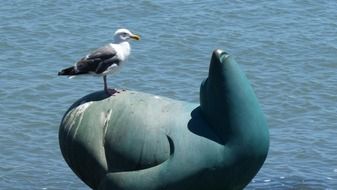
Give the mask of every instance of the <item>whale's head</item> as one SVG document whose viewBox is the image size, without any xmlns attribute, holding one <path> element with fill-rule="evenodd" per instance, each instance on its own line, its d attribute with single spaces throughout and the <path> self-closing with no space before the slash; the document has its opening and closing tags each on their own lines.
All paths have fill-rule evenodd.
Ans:
<svg viewBox="0 0 337 190">
<path fill-rule="evenodd" d="M 211 58 L 208 77 L 202 82 L 200 92 L 200 101 L 201 105 L 205 104 L 206 103 L 207 104 L 209 98 L 205 98 L 208 97 L 217 98 L 212 96 L 217 96 L 218 93 L 225 93 L 224 91 L 227 87 L 228 78 L 227 77 L 229 73 L 228 74 L 228 69 L 230 69 L 233 61 L 235 65 L 236 63 L 228 53 L 223 51 L 224 50 L 217 49 L 215 50 L 214 50 Z"/>
<path fill-rule="evenodd" d="M 228 93 L 230 92 L 232 87 L 228 83 L 232 82 L 231 80 L 233 73 L 238 73 L 231 67 L 236 66 L 234 59 L 227 52 L 217 49 L 213 51 L 210 63 L 208 77 L 201 83 L 200 92 L 200 100 L 201 110 L 213 129 L 219 134 L 221 134 L 221 138 L 224 143 L 226 142 L 231 133 L 231 129 L 223 126 L 227 126 L 229 121 L 227 120 L 229 112 L 229 105 L 228 105 L 230 97 Z"/>
<path fill-rule="evenodd" d="M 259 136 L 258 131 L 262 131 L 261 134 L 267 138 L 268 135 L 265 129 L 266 123 L 265 125 L 264 117 L 259 105 L 254 91 L 244 73 L 236 62 L 233 57 L 224 51 L 218 49 L 213 51 L 213 54 L 210 62 L 209 73 L 208 77 L 202 82 L 200 90 L 200 101 L 201 109 L 206 119 L 210 125 L 216 132 L 217 134 L 221 135 L 223 141 L 227 142 L 229 138 L 239 139 L 244 135 L 249 134 L 247 130 L 251 130 L 251 134 L 258 137 Z M 241 135 L 241 137 L 239 138 L 235 135 Z M 249 139 L 251 136 L 247 136 Z"/>
</svg>

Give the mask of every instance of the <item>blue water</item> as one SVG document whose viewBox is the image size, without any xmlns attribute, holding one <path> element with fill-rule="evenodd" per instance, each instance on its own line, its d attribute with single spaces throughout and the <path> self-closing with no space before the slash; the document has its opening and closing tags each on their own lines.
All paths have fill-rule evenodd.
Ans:
<svg viewBox="0 0 337 190">
<path fill-rule="evenodd" d="M 91 50 L 112 40 L 112 34 L 118 27 L 126 27 L 142 36 L 142 40 L 132 43 L 132 54 L 129 61 L 118 75 L 108 77 L 110 87 L 137 90 L 192 102 L 198 102 L 199 83 L 207 76 L 210 56 L 213 49 L 221 48 L 233 55 L 252 83 L 269 123 L 271 144 L 268 157 L 263 167 L 246 189 L 313 189 L 337 189 L 337 14 L 337 1 L 330 0 L 322 1 L 307 0 L 303 1 L 209 1 L 152 1 L 148 0 L 134 1 L 78 1 L 13 0 L 1 2 L 0 11 L 0 179 L 0 189 L 89 189 L 69 168 L 62 157 L 58 144 L 58 129 L 61 118 L 68 107 L 80 97 L 103 88 L 102 78 L 82 77 L 73 80 L 56 76 L 58 70 L 71 64 Z"/>
</svg>

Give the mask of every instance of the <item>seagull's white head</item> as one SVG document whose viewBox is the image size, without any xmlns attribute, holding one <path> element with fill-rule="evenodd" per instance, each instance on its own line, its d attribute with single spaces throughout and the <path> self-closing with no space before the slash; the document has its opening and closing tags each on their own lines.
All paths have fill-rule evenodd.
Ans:
<svg viewBox="0 0 337 190">
<path fill-rule="evenodd" d="M 130 39 L 139 40 L 140 40 L 140 36 L 136 34 L 134 34 L 127 29 L 118 29 L 114 34 L 114 39 L 115 43 L 119 43 L 130 40 Z"/>
</svg>

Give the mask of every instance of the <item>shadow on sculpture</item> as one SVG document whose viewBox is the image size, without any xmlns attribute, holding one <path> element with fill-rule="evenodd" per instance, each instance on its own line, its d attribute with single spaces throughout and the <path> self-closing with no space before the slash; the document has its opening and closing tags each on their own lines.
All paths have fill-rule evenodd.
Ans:
<svg viewBox="0 0 337 190">
<path fill-rule="evenodd" d="M 244 74 L 231 56 L 220 50 L 215 50 L 212 56 L 208 78 L 201 83 L 200 94 L 200 104 L 190 103 L 133 91 L 123 91 L 108 98 L 103 91 L 92 93 L 82 98 L 73 104 L 66 113 L 60 125 L 59 138 L 61 151 L 66 161 L 73 171 L 89 186 L 94 189 L 153 190 L 223 189 L 243 189 L 253 178 L 262 166 L 268 152 L 269 142 L 269 136 L 267 126 L 254 92 Z"/>
<path fill-rule="evenodd" d="M 206 120 L 205 120 L 201 109 L 199 105 L 198 107 L 194 109 L 191 113 L 191 118 L 188 123 L 188 128 L 191 132 L 195 134 L 213 141 L 222 145 L 226 144 L 221 140 L 221 137 L 217 136 L 215 132 L 214 134 L 214 131 L 210 130 L 210 128 L 205 128 L 204 126 L 208 125 Z"/>
<path fill-rule="evenodd" d="M 100 101 L 108 98 L 112 96 L 105 94 L 107 93 L 102 93 L 105 91 L 99 91 L 92 93 L 85 96 L 78 100 L 68 109 L 64 115 L 65 117 L 67 113 L 72 109 L 88 102 L 95 101 L 93 102 L 98 101 Z"/>
</svg>

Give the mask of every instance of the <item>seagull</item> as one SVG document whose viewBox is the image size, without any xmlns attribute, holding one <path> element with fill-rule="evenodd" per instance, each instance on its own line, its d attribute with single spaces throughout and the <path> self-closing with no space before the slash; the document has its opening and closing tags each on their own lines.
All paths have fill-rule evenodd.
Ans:
<svg viewBox="0 0 337 190">
<path fill-rule="evenodd" d="M 131 32 L 127 29 L 122 29 L 118 29 L 114 34 L 114 43 L 110 43 L 102 47 L 95 50 L 84 57 L 75 63 L 75 65 L 64 69 L 59 72 L 58 71 L 58 75 L 65 75 L 71 77 L 77 75 L 88 74 L 92 74 L 98 76 L 103 76 L 104 86 L 104 90 L 107 95 L 112 95 L 118 91 L 109 89 L 107 83 L 107 74 L 111 74 L 117 71 L 130 55 L 131 49 L 129 42 L 132 39 L 136 40 L 140 40 L 140 36 Z"/>
</svg>

